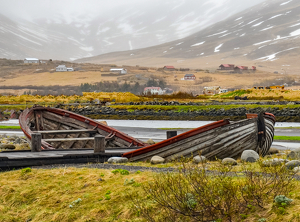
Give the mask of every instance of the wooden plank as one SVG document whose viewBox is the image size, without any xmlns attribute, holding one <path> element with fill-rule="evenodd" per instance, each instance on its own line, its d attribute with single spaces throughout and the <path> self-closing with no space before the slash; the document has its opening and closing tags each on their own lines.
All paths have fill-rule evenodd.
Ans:
<svg viewBox="0 0 300 222">
<path fill-rule="evenodd" d="M 105 153 L 105 137 L 100 135 L 96 135 L 95 137 L 94 144 L 94 153 Z"/>
<path fill-rule="evenodd" d="M 184 156 L 188 156 L 192 154 L 197 155 L 202 151 L 202 155 L 206 156 L 207 158 L 211 158 L 211 157 L 220 155 L 220 153 L 225 152 L 228 154 L 228 158 L 230 155 L 230 151 L 229 153 L 228 147 L 230 147 L 230 145 L 234 144 L 243 137 L 247 136 L 246 130 L 242 131 L 239 133 L 230 134 L 228 135 L 222 134 L 213 138 L 211 141 L 187 148 L 180 151 L 179 152 L 177 151 L 170 155 L 166 156 L 166 160 L 174 158 L 175 154 L 178 157 Z M 248 132 L 248 134 L 252 134 L 252 132 Z"/>
<path fill-rule="evenodd" d="M 49 134 L 71 134 L 86 133 L 97 133 L 97 130 L 83 129 L 75 129 L 73 130 L 58 130 L 42 131 L 36 131 L 33 133 Z"/>
<path fill-rule="evenodd" d="M 31 136 L 31 152 L 40 152 L 41 150 L 41 143 L 42 135 L 39 133 L 33 133 Z"/>
<path fill-rule="evenodd" d="M 94 137 L 85 137 L 83 138 L 61 138 L 47 139 L 43 139 L 43 141 L 48 142 L 63 142 L 78 141 L 93 140 L 94 140 Z"/>
<path fill-rule="evenodd" d="M 254 120 L 247 120 L 247 122 L 240 122 L 230 125 L 229 125 L 202 133 L 194 136 L 174 143 L 156 150 L 134 157 L 130 158 L 132 161 L 139 160 L 146 160 L 150 158 L 155 155 L 158 155 L 162 157 L 170 156 L 185 150 L 190 147 L 196 147 L 199 151 L 220 141 L 224 138 L 230 137 L 232 135 L 241 131 L 246 130 L 253 125 Z M 189 150 L 189 153 L 194 152 L 198 150 Z"/>
</svg>

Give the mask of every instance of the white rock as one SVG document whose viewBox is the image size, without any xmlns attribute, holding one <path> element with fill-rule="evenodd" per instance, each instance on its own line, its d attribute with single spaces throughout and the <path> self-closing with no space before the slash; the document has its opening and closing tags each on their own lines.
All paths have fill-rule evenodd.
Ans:
<svg viewBox="0 0 300 222">
<path fill-rule="evenodd" d="M 222 164 L 227 165 L 237 165 L 237 161 L 235 159 L 231 158 L 225 158 L 222 160 Z"/>
<path fill-rule="evenodd" d="M 246 150 L 242 152 L 241 158 L 242 160 L 248 162 L 256 162 L 259 158 L 259 157 L 258 153 L 253 150 Z"/>
<path fill-rule="evenodd" d="M 198 164 L 199 163 L 203 163 L 207 162 L 207 160 L 205 156 L 200 156 L 198 155 L 193 158 L 193 163 Z"/>
<path fill-rule="evenodd" d="M 285 164 L 288 169 L 294 169 L 296 167 L 300 166 L 300 161 L 298 160 L 293 160 L 291 161 L 290 161 Z"/>
<path fill-rule="evenodd" d="M 150 161 L 152 165 L 153 164 L 160 164 L 165 162 L 165 159 L 159 156 L 153 156 Z"/>
<path fill-rule="evenodd" d="M 128 158 L 124 157 L 112 157 L 108 159 L 108 163 L 127 163 L 128 162 Z"/>
</svg>

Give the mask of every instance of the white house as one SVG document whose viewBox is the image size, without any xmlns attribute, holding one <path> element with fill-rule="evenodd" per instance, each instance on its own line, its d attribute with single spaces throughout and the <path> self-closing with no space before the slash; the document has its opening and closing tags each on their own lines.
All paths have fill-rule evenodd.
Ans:
<svg viewBox="0 0 300 222">
<path fill-rule="evenodd" d="M 74 69 L 70 67 L 66 67 L 65 65 L 58 65 L 60 66 L 56 67 L 56 71 L 59 72 L 74 71 Z"/>
<path fill-rule="evenodd" d="M 220 93 L 227 93 L 228 91 L 228 89 L 220 89 Z"/>
<path fill-rule="evenodd" d="M 39 63 L 39 59 L 35 58 L 25 58 L 24 61 L 24 63 Z"/>
<path fill-rule="evenodd" d="M 162 95 L 166 92 L 159 87 L 147 87 L 145 88 L 144 89 L 144 94 L 148 94 L 151 93 L 153 95 Z"/>
<path fill-rule="evenodd" d="M 127 74 L 127 69 L 121 68 L 113 68 L 115 69 L 110 69 L 110 72 L 115 73 L 123 74 Z"/>
</svg>

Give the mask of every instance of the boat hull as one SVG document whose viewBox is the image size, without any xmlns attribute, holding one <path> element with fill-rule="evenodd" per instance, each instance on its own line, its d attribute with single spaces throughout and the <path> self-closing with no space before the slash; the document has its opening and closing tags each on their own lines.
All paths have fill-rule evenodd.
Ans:
<svg viewBox="0 0 300 222">
<path fill-rule="evenodd" d="M 54 108 L 37 106 L 30 109 L 27 109 L 22 112 L 19 118 L 19 123 L 23 132 L 30 142 L 32 133 L 37 131 L 42 133 L 45 131 L 66 131 L 71 132 L 63 134 L 59 132 L 53 135 L 49 134 L 42 134 L 42 149 L 60 149 L 93 148 L 94 144 L 93 139 L 95 135 L 100 135 L 105 136 L 106 142 L 105 147 L 144 147 L 146 144 L 126 134 L 104 124 L 91 119 L 66 110 L 58 109 Z M 73 133 L 78 131 L 83 131 L 83 132 Z M 77 138 L 77 141 L 72 139 Z M 86 128 L 87 132 L 84 132 Z M 89 133 L 93 131 L 93 134 Z M 53 142 L 46 142 L 51 141 Z"/>
<path fill-rule="evenodd" d="M 236 122 L 231 122 L 228 120 L 219 121 L 184 133 L 153 145 L 138 149 L 134 151 L 123 154 L 123 156 L 128 158 L 132 161 L 142 161 L 149 160 L 154 156 L 160 156 L 164 158 L 168 161 L 180 158 L 193 156 L 201 154 L 202 155 L 209 159 L 232 157 L 235 158 L 241 155 L 244 150 L 254 150 L 263 155 L 267 154 L 273 141 L 275 118 L 272 114 L 262 114 L 258 115 L 253 115 L 247 119 Z"/>
</svg>

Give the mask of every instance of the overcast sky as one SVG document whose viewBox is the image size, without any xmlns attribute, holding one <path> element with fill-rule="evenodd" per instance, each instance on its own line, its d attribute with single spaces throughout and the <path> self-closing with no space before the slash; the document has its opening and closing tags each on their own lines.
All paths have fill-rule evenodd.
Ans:
<svg viewBox="0 0 300 222">
<path fill-rule="evenodd" d="M 145 5 L 158 4 L 164 1 L 164 3 L 169 2 L 171 6 L 178 3 L 188 1 L 199 1 L 199 6 L 203 4 L 204 5 L 208 3 L 216 5 L 221 4 L 228 0 L 0 0 L 0 12 L 6 16 L 13 19 L 20 18 L 28 20 L 43 18 L 51 18 L 55 14 L 62 14 L 68 17 L 74 17 L 77 15 L 83 14 L 87 15 L 91 17 L 95 17 L 100 14 L 104 14 L 112 9 L 116 7 L 122 7 L 126 5 L 126 7 L 134 7 L 139 8 L 139 5 L 143 5 L 144 8 Z M 243 1 L 246 7 L 264 1 L 262 0 L 253 0 L 249 2 L 245 0 L 240 0 Z"/>
<path fill-rule="evenodd" d="M 139 5 L 143 0 L 4 0 L 0 0 L 0 13 L 11 18 L 24 18 L 29 20 L 32 18 L 48 18 L 57 13 L 61 13 L 67 15 L 74 15 L 89 12 L 91 16 L 96 16 L 100 14 L 117 6 L 128 5 L 134 4 Z M 143 1 L 146 2 L 150 2 L 147 0 Z"/>
</svg>

